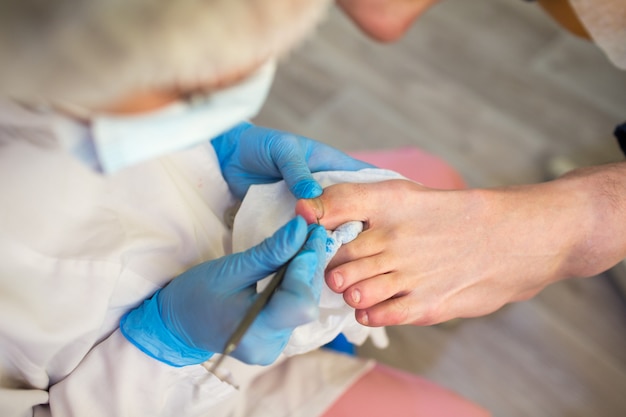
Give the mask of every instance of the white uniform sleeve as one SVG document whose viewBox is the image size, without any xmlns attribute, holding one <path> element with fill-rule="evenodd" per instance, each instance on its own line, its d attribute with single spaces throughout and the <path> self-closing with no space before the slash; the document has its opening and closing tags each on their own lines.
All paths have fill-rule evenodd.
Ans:
<svg viewBox="0 0 626 417">
<path fill-rule="evenodd" d="M 197 416 L 206 415 L 209 409 L 226 398 L 236 390 L 233 386 L 221 381 L 200 365 L 181 367 L 172 367 L 147 356 L 126 340 L 118 329 L 113 334 L 93 349 L 70 375 L 50 388 L 49 393 L 50 412 L 52 416 L 128 417 L 151 416 Z M 48 410 L 42 408 L 36 411 L 34 416 L 47 415 Z"/>
<path fill-rule="evenodd" d="M 217 416 L 216 409 L 225 410 L 239 395 L 234 387 L 212 375 L 201 365 L 175 368 L 147 356 L 124 338 L 118 328 L 120 317 L 183 271 L 203 261 L 219 258 L 230 251 L 230 232 L 223 223 L 222 214 L 233 202 L 219 168 L 219 163 L 210 144 L 134 167 L 110 177 L 96 176 L 74 159 L 54 148 L 49 123 L 44 116 L 23 111 L 19 114 L 3 108 L 0 112 L 0 139 L 4 145 L 0 154 L 0 194 L 3 202 L 0 206 L 0 377 L 0 417 L 44 416 L 73 417 Z M 242 374 L 236 371 L 236 383 L 241 384 Z"/>
</svg>

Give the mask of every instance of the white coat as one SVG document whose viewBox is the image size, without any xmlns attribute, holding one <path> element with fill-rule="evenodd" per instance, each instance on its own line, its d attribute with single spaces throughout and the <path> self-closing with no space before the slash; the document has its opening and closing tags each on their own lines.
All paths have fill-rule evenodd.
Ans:
<svg viewBox="0 0 626 417">
<path fill-rule="evenodd" d="M 233 415 L 241 408 L 253 378 L 268 381 L 259 391 L 268 394 L 273 370 L 247 366 L 233 360 L 226 362 L 241 390 L 209 373 L 202 365 L 176 368 L 157 361 L 140 352 L 121 335 L 118 326 L 120 317 L 180 273 L 197 264 L 230 253 L 231 235 L 222 218 L 233 202 L 210 143 L 132 167 L 107 177 L 95 173 L 56 146 L 55 135 L 47 115 L 6 103 L 0 103 L 0 337 L 0 415 L 4 417 L 23 416 L 212 416 Z M 318 415 L 325 401 L 329 405 L 366 367 L 361 361 L 337 361 L 333 354 L 316 353 L 315 366 L 306 365 L 306 357 L 274 367 L 280 378 L 304 379 L 290 368 L 300 362 L 310 372 L 325 372 L 317 391 L 309 388 L 293 415 Z M 297 385 L 286 379 L 280 384 L 297 392 Z M 307 401 L 316 405 L 305 413 Z M 323 383 L 334 378 L 336 385 Z"/>
</svg>

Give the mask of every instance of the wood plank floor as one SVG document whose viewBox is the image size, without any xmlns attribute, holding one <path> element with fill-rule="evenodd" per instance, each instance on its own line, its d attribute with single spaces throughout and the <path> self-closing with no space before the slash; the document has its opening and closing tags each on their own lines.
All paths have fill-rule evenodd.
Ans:
<svg viewBox="0 0 626 417">
<path fill-rule="evenodd" d="M 515 0 L 444 0 L 427 13 L 401 42 L 384 46 L 368 40 L 336 9 L 315 35 L 281 64 L 273 89 L 257 123 L 306 135 L 346 150 L 381 149 L 413 144 L 444 158 L 462 174 L 470 186 L 484 187 L 546 180 L 548 160 L 556 156 L 567 156 L 581 166 L 623 159 L 610 133 L 616 124 L 626 119 L 626 72 L 617 71 L 597 48 L 562 31 L 534 5 Z M 365 344 L 358 353 L 416 373 L 444 385 L 488 408 L 496 416 L 613 417 L 626 416 L 626 305 L 620 292 L 603 276 L 555 284 L 530 301 L 514 304 L 486 317 L 462 321 L 446 326 L 423 327 L 404 326 L 388 329 L 392 344 L 382 351 Z"/>
</svg>

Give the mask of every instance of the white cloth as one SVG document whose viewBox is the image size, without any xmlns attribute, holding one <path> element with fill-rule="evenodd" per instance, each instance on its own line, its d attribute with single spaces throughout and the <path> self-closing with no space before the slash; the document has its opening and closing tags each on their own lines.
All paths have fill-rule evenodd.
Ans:
<svg viewBox="0 0 626 417">
<path fill-rule="evenodd" d="M 296 200 L 289 191 L 284 181 L 272 184 L 258 185 L 250 187 L 235 217 L 233 228 L 233 250 L 237 252 L 245 250 L 260 243 L 264 239 L 270 236 L 290 219 L 294 217 Z M 323 284 L 320 303 L 320 315 L 318 320 L 296 328 L 284 352 L 287 356 L 307 352 L 317 347 L 320 340 L 326 343 L 334 339 L 339 333 L 343 333 L 350 342 L 360 345 L 370 336 L 373 343 L 380 347 L 385 347 L 389 343 L 383 328 L 374 328 L 363 326 L 355 320 L 353 308 L 346 304 L 341 294 L 335 293 Z M 392 171 L 377 169 L 365 169 L 357 172 L 334 171 L 315 173 L 314 177 L 323 187 L 342 182 L 353 182 L 368 183 L 404 177 Z M 262 280 L 259 284 L 260 288 L 264 285 Z"/>
<path fill-rule="evenodd" d="M 341 225 L 334 230 L 331 231 L 327 230 L 328 237 L 327 237 L 325 249 L 326 255 L 326 267 L 336 254 L 341 246 L 354 240 L 363 230 L 363 223 L 360 221 L 350 221 Z"/>
<path fill-rule="evenodd" d="M 241 365 L 232 367 L 234 381 L 249 388 L 237 393 L 235 388 L 212 375 L 201 365 L 178 368 L 163 364 L 143 354 L 119 333 L 119 318 L 177 275 L 200 262 L 220 257 L 231 252 L 231 234 L 222 217 L 234 201 L 222 176 L 212 146 L 207 144 L 144 163 L 105 177 L 97 174 L 57 147 L 58 139 L 47 115 L 28 111 L 14 105 L 0 102 L 0 326 L 0 415 L 4 417 L 25 416 L 132 416 L 231 416 L 232 409 L 224 408 L 232 398 L 254 391 L 256 385 L 245 382 L 270 369 Z M 286 389 L 289 396 L 299 380 L 286 380 L 276 389 Z M 341 385 L 331 395 L 339 396 L 346 385 Z"/>
<path fill-rule="evenodd" d="M 574 10 L 594 41 L 604 52 L 612 63 L 617 67 L 626 71 L 626 0 L 569 0 Z"/>
<path fill-rule="evenodd" d="M 282 357 L 280 361 L 270 368 L 249 376 L 237 392 L 226 400 L 212 408 L 206 417 L 226 416 L 231 417 L 307 417 L 320 416 L 355 382 L 375 366 L 375 361 L 350 356 L 323 349 L 317 349 L 306 354 L 294 356 L 288 358 Z M 232 369 L 234 373 L 240 373 L 241 363 L 228 356 L 223 363 Z"/>
</svg>

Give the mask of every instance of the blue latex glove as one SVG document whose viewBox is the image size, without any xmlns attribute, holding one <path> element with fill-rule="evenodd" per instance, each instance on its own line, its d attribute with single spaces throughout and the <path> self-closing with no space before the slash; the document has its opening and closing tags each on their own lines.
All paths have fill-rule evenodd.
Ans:
<svg viewBox="0 0 626 417">
<path fill-rule="evenodd" d="M 340 151 L 317 141 L 293 134 L 256 126 L 249 123 L 241 123 L 234 128 L 215 138 L 211 141 L 216 151 L 223 175 L 231 190 L 237 198 L 242 200 L 250 185 L 272 183 L 284 179 L 292 194 L 298 199 L 319 197 L 324 189 L 311 177 L 311 172 L 335 170 L 352 171 L 374 167 L 369 164 L 355 159 Z"/>
<path fill-rule="evenodd" d="M 296 217 L 260 244 L 246 251 L 201 264 L 180 275 L 140 306 L 126 315 L 121 322 L 121 329 L 126 338 L 147 354 L 170 365 L 179 366 L 202 363 L 212 356 L 213 352 L 222 352 L 226 342 L 257 295 L 256 282 L 271 274 L 295 255 L 288 268 L 283 281 L 266 306 L 249 329 L 232 356 L 246 363 L 264 365 L 272 363 L 284 349 L 293 330 L 298 326 L 309 322 L 317 318 L 325 258 L 326 231 L 319 225 L 307 226 L 303 218 Z M 312 230 L 306 242 L 307 230 Z"/>
</svg>

